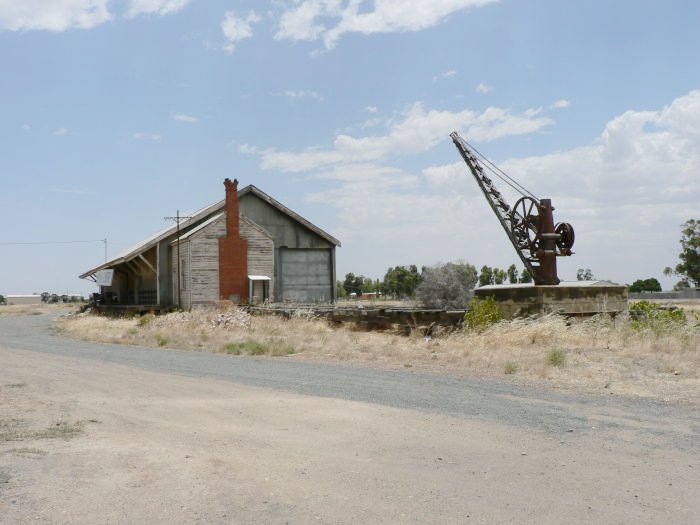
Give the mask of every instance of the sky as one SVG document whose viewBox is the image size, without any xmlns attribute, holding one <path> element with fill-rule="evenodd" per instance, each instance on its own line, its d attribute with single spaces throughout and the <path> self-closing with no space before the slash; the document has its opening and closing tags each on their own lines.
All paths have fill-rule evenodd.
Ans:
<svg viewBox="0 0 700 525">
<path fill-rule="evenodd" d="M 678 278 L 663 277 L 663 268 L 677 264 L 681 224 L 700 215 L 700 3 L 693 1 L 579 0 L 25 0 L 0 0 L 0 294 L 94 292 L 95 286 L 77 276 L 102 262 L 113 256 L 168 224 L 165 217 L 198 209 L 223 198 L 226 176 L 258 187 L 343 242 L 337 253 L 337 275 L 353 273 L 381 279 L 389 266 L 459 261 L 505 268 L 519 259 L 448 136 L 455 130 L 536 196 L 553 199 L 555 220 L 572 223 L 576 231 L 575 255 L 558 259 L 560 278 L 573 281 L 579 268 L 589 268 L 597 278 L 626 283 L 655 276 L 669 290 Z M 511 205 L 518 198 L 500 185 Z"/>
</svg>

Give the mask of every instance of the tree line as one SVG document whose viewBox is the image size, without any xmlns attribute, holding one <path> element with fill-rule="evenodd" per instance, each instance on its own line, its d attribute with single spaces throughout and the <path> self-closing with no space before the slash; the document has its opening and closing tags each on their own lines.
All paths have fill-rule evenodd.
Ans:
<svg viewBox="0 0 700 525">
<path fill-rule="evenodd" d="M 519 272 L 515 264 L 504 270 L 497 267 L 483 266 L 479 272 L 473 265 L 459 262 L 442 264 L 431 267 L 423 266 L 419 271 L 416 265 L 402 265 L 388 268 L 382 280 L 369 278 L 349 272 L 343 281 L 337 281 L 337 296 L 341 298 L 354 295 L 373 294 L 388 296 L 399 299 L 410 298 L 418 298 L 426 304 L 436 304 L 432 297 L 441 297 L 440 301 L 451 304 L 460 301 L 466 297 L 476 285 L 483 286 L 491 284 L 518 283 L 532 282 L 532 277 L 526 269 Z"/>
</svg>

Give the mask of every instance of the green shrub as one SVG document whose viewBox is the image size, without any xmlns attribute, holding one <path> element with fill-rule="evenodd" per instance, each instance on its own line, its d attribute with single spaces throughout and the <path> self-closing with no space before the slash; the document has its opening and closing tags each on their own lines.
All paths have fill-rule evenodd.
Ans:
<svg viewBox="0 0 700 525">
<path fill-rule="evenodd" d="M 167 337 L 160 335 L 156 335 L 156 341 L 159 347 L 161 347 L 166 346 L 169 342 L 170 341 Z"/>
<path fill-rule="evenodd" d="M 655 332 L 675 329 L 686 322 L 686 317 L 683 309 L 675 307 L 667 308 L 663 308 L 656 304 L 646 300 L 641 300 L 631 305 L 629 309 L 632 318 L 631 322 L 631 326 L 638 330 L 650 329 Z"/>
<path fill-rule="evenodd" d="M 227 343 L 224 347 L 223 349 L 225 353 L 235 355 L 240 355 L 241 353 L 240 343 Z"/>
<path fill-rule="evenodd" d="M 264 355 L 269 352 L 266 347 L 260 343 L 255 341 L 248 340 L 241 342 L 235 342 L 229 343 L 224 346 L 224 351 L 229 354 L 236 355 L 246 354 L 254 356 Z"/>
<path fill-rule="evenodd" d="M 471 330 L 481 331 L 502 320 L 503 316 L 495 299 L 491 296 L 484 299 L 474 298 L 470 303 L 469 308 L 465 314 L 464 319 L 465 326 Z"/>
<path fill-rule="evenodd" d="M 518 370 L 518 364 L 511 361 L 506 361 L 504 365 L 504 373 L 508 375 L 515 374 Z"/>
<path fill-rule="evenodd" d="M 549 352 L 547 357 L 547 361 L 550 365 L 558 367 L 564 367 L 566 360 L 566 353 L 562 350 L 553 350 Z"/>
<path fill-rule="evenodd" d="M 155 315 L 152 313 L 146 313 L 138 319 L 137 324 L 140 327 L 144 327 L 148 325 L 155 319 Z"/>
</svg>

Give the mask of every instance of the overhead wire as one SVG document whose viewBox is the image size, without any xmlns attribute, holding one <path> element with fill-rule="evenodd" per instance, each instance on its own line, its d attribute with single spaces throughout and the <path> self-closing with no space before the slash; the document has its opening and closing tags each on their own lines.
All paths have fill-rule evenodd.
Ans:
<svg viewBox="0 0 700 525">
<path fill-rule="evenodd" d="M 74 244 L 79 243 L 106 242 L 106 239 L 95 239 L 93 240 L 85 240 L 63 241 L 49 241 L 27 242 L 0 242 L 0 245 L 37 245 L 60 244 Z"/>
<path fill-rule="evenodd" d="M 465 140 L 462 139 L 473 152 L 476 153 L 485 164 L 484 167 L 489 170 L 492 174 L 500 179 L 512 188 L 517 192 L 524 196 L 528 196 L 539 202 L 540 199 L 527 189 L 507 174 L 501 169 L 493 163 L 484 155 L 480 152 L 472 145 Z"/>
</svg>

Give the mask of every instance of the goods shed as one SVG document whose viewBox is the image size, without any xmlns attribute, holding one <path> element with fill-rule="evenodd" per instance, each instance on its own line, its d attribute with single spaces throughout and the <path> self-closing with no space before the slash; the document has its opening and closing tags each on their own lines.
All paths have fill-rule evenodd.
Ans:
<svg viewBox="0 0 700 525">
<path fill-rule="evenodd" d="M 80 275 L 97 283 L 100 287 L 102 303 L 107 307 L 159 310 L 177 306 L 188 309 L 200 305 L 213 304 L 220 300 L 231 300 L 237 303 L 256 303 L 268 300 L 278 302 L 331 302 L 335 300 L 335 249 L 341 245 L 339 241 L 252 184 L 238 191 L 238 182 L 225 179 L 226 198 L 194 213 L 188 218 L 153 235 L 111 260 Z"/>
</svg>

